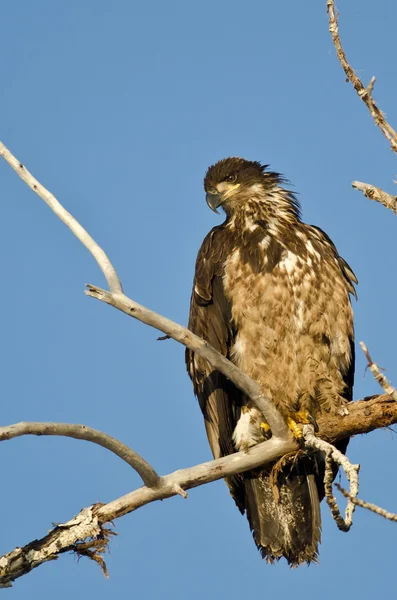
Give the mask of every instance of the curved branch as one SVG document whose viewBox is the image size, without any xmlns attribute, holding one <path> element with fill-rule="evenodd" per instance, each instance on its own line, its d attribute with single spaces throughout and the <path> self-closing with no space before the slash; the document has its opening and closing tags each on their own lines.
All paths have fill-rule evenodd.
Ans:
<svg viewBox="0 0 397 600">
<path fill-rule="evenodd" d="M 0 154 L 9 165 L 16 171 L 19 176 L 53 211 L 71 230 L 74 234 L 90 252 L 96 260 L 106 279 L 110 289 L 114 292 L 122 292 L 122 286 L 116 271 L 106 254 L 102 249 L 81 225 L 77 221 L 59 202 L 52 193 L 42 186 L 24 166 L 24 165 L 17 160 L 4 144 L 0 142 Z"/>
<path fill-rule="evenodd" d="M 274 405 L 263 393 L 259 385 L 220 353 L 202 339 L 191 332 L 186 328 L 139 304 L 123 294 L 114 294 L 91 284 L 87 284 L 86 295 L 98 299 L 114 307 L 128 315 L 142 322 L 163 332 L 168 336 L 189 348 L 207 360 L 215 368 L 227 377 L 240 389 L 249 396 L 255 405 L 265 416 L 274 436 L 284 440 L 291 437 L 290 433 L 284 419 Z"/>
<path fill-rule="evenodd" d="M 397 196 L 394 196 L 385 192 L 379 188 L 370 184 L 365 183 L 357 181 L 352 181 L 352 187 L 362 192 L 365 196 L 371 200 L 377 201 L 387 208 L 391 210 L 397 215 Z"/>
<path fill-rule="evenodd" d="M 375 102 L 372 96 L 372 92 L 375 81 L 374 76 L 367 87 L 364 86 L 353 70 L 348 61 L 342 46 L 339 34 L 338 25 L 338 18 L 335 12 L 335 4 L 334 0 L 327 0 L 327 5 L 329 16 L 329 28 L 337 54 L 339 60 L 343 68 L 348 79 L 353 85 L 359 96 L 367 106 L 375 123 L 381 130 L 390 143 L 393 150 L 397 153 L 397 133 L 387 121 Z"/>
<path fill-rule="evenodd" d="M 113 437 L 102 432 L 80 424 L 73 424 L 46 422 L 21 422 L 7 426 L 0 427 L 0 441 L 9 440 L 23 435 L 52 436 L 60 436 L 83 440 L 91 442 L 101 446 L 109 450 L 118 456 L 133 468 L 141 477 L 145 485 L 150 487 L 158 485 L 160 478 L 151 465 L 129 447 Z"/>
</svg>

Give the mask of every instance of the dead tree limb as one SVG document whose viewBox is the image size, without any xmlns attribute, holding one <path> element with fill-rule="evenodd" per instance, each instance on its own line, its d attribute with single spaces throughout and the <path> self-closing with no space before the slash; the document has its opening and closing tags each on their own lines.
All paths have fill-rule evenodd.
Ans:
<svg viewBox="0 0 397 600">
<path fill-rule="evenodd" d="M 258 467 L 297 449 L 296 443 L 275 438 L 251 448 L 247 453 L 239 452 L 220 459 L 200 464 L 196 466 L 179 470 L 158 479 L 156 485 L 142 487 L 106 504 L 99 504 L 84 509 L 73 519 L 64 525 L 58 525 L 45 536 L 22 547 L 18 547 L 0 558 L 0 586 L 9 587 L 15 579 L 24 575 L 45 562 L 56 559 L 60 554 L 71 551 L 95 560 L 106 573 L 106 566 L 101 555 L 105 552 L 109 538 L 114 531 L 105 527 L 105 525 L 149 503 L 178 495 L 187 496 L 186 491 L 213 481 Z M 387 394 L 351 403 L 349 407 L 349 415 L 341 416 L 322 415 L 319 421 L 321 439 L 312 435 L 310 427 L 306 434 L 307 445 L 323 451 L 330 451 L 334 459 L 335 448 L 329 444 L 345 437 L 364 433 L 397 423 L 397 403 Z M 353 486 L 347 494 L 353 499 L 358 490 Z M 351 523 L 351 511 L 345 518 L 345 525 Z M 11 429 L 16 426 L 10 426 L 2 430 Z M 350 464 L 346 459 L 347 470 Z M 350 465 L 354 471 L 356 465 Z"/>
<path fill-rule="evenodd" d="M 327 0 L 327 7 L 329 15 L 329 30 L 331 34 L 338 58 L 348 79 L 353 85 L 357 93 L 366 105 L 375 123 L 380 129 L 390 143 L 393 150 L 397 153 L 397 133 L 391 125 L 386 120 L 382 112 L 378 107 L 373 98 L 372 93 L 376 77 L 372 77 L 367 87 L 365 87 L 350 65 L 343 48 L 339 34 L 338 23 L 338 16 L 335 9 L 335 4 L 334 0 Z"/>
<path fill-rule="evenodd" d="M 356 497 L 352 497 L 350 493 L 337 483 L 336 484 L 337 489 L 341 492 L 343 496 L 351 501 L 355 505 L 368 510 L 390 521 L 397 522 L 397 514 L 388 511 L 372 503 L 367 502 L 360 499 Z"/>
<path fill-rule="evenodd" d="M 380 203 L 387 208 L 391 210 L 397 215 L 397 197 L 385 192 L 379 188 L 373 185 L 357 181 L 352 181 L 352 187 L 362 192 L 364 196 L 372 200 L 376 201 Z"/>
</svg>

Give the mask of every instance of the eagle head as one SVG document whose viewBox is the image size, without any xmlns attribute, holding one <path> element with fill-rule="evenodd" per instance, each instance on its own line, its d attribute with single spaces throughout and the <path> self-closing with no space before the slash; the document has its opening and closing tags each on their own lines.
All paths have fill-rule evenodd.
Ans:
<svg viewBox="0 0 397 600">
<path fill-rule="evenodd" d="M 264 165 L 256 161 L 251 161 L 237 157 L 229 157 L 221 160 L 208 168 L 204 181 L 204 186 L 206 193 L 206 201 L 211 210 L 218 213 L 217 208 L 222 207 L 228 216 L 246 208 L 255 199 L 271 213 L 275 211 L 279 213 L 286 211 L 290 217 L 294 214 L 299 216 L 299 209 L 297 201 L 292 193 L 280 187 L 285 181 L 281 175 L 267 170 L 268 165 Z"/>
</svg>

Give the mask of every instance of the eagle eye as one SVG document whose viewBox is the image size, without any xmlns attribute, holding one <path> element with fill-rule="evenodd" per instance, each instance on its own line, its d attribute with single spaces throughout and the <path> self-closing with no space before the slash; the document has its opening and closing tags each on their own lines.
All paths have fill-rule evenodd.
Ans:
<svg viewBox="0 0 397 600">
<path fill-rule="evenodd" d="M 237 176 L 234 172 L 233 174 L 230 174 L 225 177 L 225 181 L 231 183 L 235 182 L 237 178 Z"/>
</svg>

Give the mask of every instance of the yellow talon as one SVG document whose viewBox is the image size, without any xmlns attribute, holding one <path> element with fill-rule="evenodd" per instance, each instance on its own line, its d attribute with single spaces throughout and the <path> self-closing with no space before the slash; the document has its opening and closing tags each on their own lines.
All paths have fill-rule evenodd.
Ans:
<svg viewBox="0 0 397 600">
<path fill-rule="evenodd" d="M 301 439 L 303 436 L 301 428 L 300 428 L 295 420 L 290 417 L 288 417 L 287 422 L 287 424 L 289 428 L 292 432 L 294 436 L 297 440 Z"/>
<path fill-rule="evenodd" d="M 313 418 L 308 411 L 302 410 L 297 412 L 293 413 L 293 419 L 296 423 L 307 424 L 313 424 L 314 419 Z"/>
<path fill-rule="evenodd" d="M 291 414 L 293 415 L 287 419 L 287 424 L 290 429 L 294 435 L 295 438 L 299 440 L 303 437 L 302 430 L 298 425 L 298 423 L 303 424 L 309 424 L 314 426 L 315 431 L 318 431 L 318 425 L 314 417 L 307 411 L 303 410 Z"/>
<path fill-rule="evenodd" d="M 262 428 L 263 433 L 268 433 L 270 431 L 270 427 L 268 423 L 264 421 L 262 421 L 260 425 L 261 430 Z"/>
</svg>

